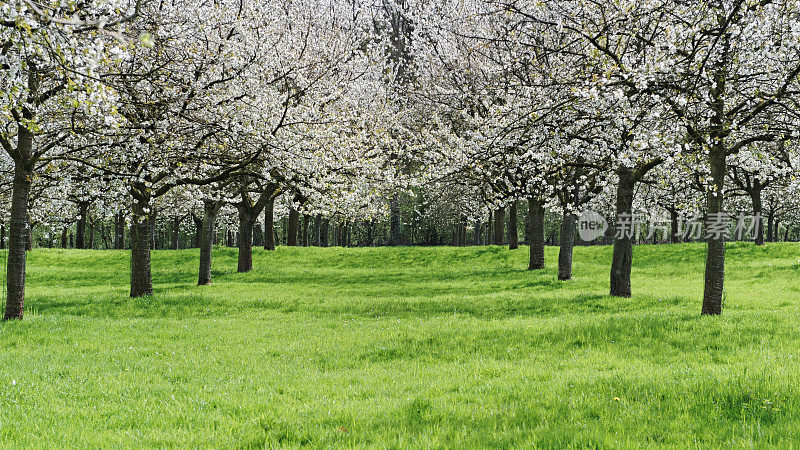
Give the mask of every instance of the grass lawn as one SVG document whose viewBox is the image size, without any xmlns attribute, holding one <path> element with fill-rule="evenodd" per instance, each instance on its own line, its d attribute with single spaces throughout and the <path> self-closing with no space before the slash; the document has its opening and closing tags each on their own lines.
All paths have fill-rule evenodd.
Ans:
<svg viewBox="0 0 800 450">
<path fill-rule="evenodd" d="M 732 244 L 728 247 L 725 309 L 722 317 L 700 317 L 705 246 L 690 244 L 635 247 L 632 300 L 607 297 L 611 248 L 576 247 L 573 282 L 556 281 L 557 248 L 547 248 L 548 270 L 527 272 L 527 247 L 512 252 L 500 247 L 334 249 L 280 248 L 275 252 L 255 251 L 253 273 L 236 275 L 236 249 L 215 248 L 214 286 L 196 287 L 198 250 L 153 252 L 154 298 L 132 299 L 127 297 L 129 253 L 121 251 L 35 250 L 30 253 L 25 321 L 0 324 L 0 445 L 8 447 L 106 447 L 135 446 L 272 447 L 287 446 L 430 447 L 624 447 L 659 444 L 677 446 L 786 446 L 800 441 L 800 244 Z"/>
</svg>

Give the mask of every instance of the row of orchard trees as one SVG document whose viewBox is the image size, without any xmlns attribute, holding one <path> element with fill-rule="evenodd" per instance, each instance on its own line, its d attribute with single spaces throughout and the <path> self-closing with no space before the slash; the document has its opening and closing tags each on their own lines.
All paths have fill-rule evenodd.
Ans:
<svg viewBox="0 0 800 450">
<path fill-rule="evenodd" d="M 541 207 L 555 207 L 563 212 L 559 278 L 569 279 L 576 212 L 610 194 L 617 220 L 636 211 L 636 194 L 643 184 L 668 188 L 691 184 L 705 191 L 702 211 L 709 230 L 727 218 L 725 188 L 731 184 L 751 197 L 755 212 L 762 212 L 761 196 L 767 187 L 794 186 L 797 160 L 798 108 L 800 61 L 800 5 L 794 1 L 723 0 L 698 3 L 671 1 L 617 1 L 613 2 L 496 0 L 455 2 L 421 2 L 407 8 L 409 20 L 418 24 L 414 38 L 422 69 L 414 91 L 425 114 L 438 118 L 430 132 L 447 144 L 432 147 L 423 158 L 432 163 L 431 174 L 438 179 L 476 185 L 500 205 L 526 197 L 532 206 L 532 268 L 543 266 Z M 709 234 L 702 313 L 719 314 L 722 308 L 724 269 L 724 232 Z M 632 238 L 624 235 L 615 238 L 609 293 L 623 297 L 631 296 Z"/>
<path fill-rule="evenodd" d="M 669 212 L 674 230 L 679 216 L 700 210 L 708 228 L 731 210 L 764 211 L 764 197 L 778 198 L 785 216 L 795 211 L 800 57 L 800 5 L 794 1 L 718 0 L 698 5 L 681 1 L 473 0 L 258 0 L 89 0 L 9 0 L 0 5 L 0 132 L 8 207 L 8 293 L 4 318 L 23 317 L 26 248 L 31 242 L 31 223 L 64 230 L 74 215 L 82 247 L 88 212 L 114 225 L 116 242 L 130 229 L 132 297 L 153 293 L 150 265 L 152 227 L 158 214 L 179 218 L 194 212 L 199 232 L 199 284 L 209 284 L 215 225 L 225 207 L 235 214 L 239 238 L 239 271 L 252 270 L 253 227 L 263 226 L 269 248 L 276 201 L 287 206 L 289 236 L 296 236 L 301 213 L 322 226 L 330 219 L 385 224 L 390 244 L 403 243 L 403 229 L 437 226 L 432 217 L 450 216 L 454 223 L 454 242 L 465 244 L 468 222 L 479 236 L 486 212 L 491 209 L 495 243 L 502 241 L 506 205 L 513 220 L 520 200 L 527 201 L 532 270 L 544 268 L 545 216 L 560 214 L 559 279 L 571 279 L 576 213 L 591 207 L 622 218 L 654 207 Z M 724 272 L 724 234 L 709 237 L 702 313 L 721 313 Z M 609 289 L 612 296 L 631 296 L 632 236 L 615 236 Z M 508 225 L 514 245 L 517 224 Z"/>
<path fill-rule="evenodd" d="M 150 224 L 161 201 L 185 210 L 202 209 L 200 284 L 209 283 L 212 235 L 217 214 L 225 204 L 236 208 L 241 243 L 239 270 L 251 270 L 252 228 L 263 209 L 271 209 L 277 196 L 289 196 L 294 207 L 307 213 L 369 217 L 381 208 L 372 200 L 381 192 L 385 169 L 381 148 L 389 141 L 381 127 L 398 113 L 388 98 L 385 47 L 377 30 L 381 11 L 349 0 L 282 0 L 278 1 L 210 0 L 147 2 L 139 0 L 47 1 L 16 0 L 0 4 L 0 42 L 3 77 L 0 83 L 0 134 L 8 180 L 8 293 L 4 318 L 22 318 L 24 305 L 26 245 L 30 243 L 30 223 L 64 215 L 70 204 L 77 207 L 80 220 L 85 221 L 88 206 L 105 219 L 127 217 L 131 248 L 131 296 L 152 294 L 150 263 Z"/>
</svg>

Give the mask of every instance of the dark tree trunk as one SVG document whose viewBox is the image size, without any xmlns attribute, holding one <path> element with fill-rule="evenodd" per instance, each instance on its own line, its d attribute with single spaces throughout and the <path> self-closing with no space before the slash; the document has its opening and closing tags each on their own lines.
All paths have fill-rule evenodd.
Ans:
<svg viewBox="0 0 800 450">
<path fill-rule="evenodd" d="M 151 238 L 150 225 L 152 218 L 148 221 L 148 214 L 150 199 L 142 194 L 134 197 L 132 212 L 131 243 L 131 287 L 130 296 L 134 298 L 153 294 L 151 267 L 151 247 L 150 236 Z M 144 187 L 140 186 L 136 191 L 140 192 L 144 192 Z"/>
<path fill-rule="evenodd" d="M 201 238 L 200 249 L 199 272 L 198 285 L 211 285 L 211 264 L 217 214 L 223 202 L 208 200 L 204 202 L 204 209 Z"/>
<path fill-rule="evenodd" d="M 511 205 L 509 209 L 508 226 L 508 232 L 509 250 L 516 250 L 519 246 L 518 238 L 517 219 L 517 214 L 518 202 L 514 201 Z"/>
<path fill-rule="evenodd" d="M 529 270 L 540 270 L 545 268 L 544 239 L 544 202 L 534 198 L 529 198 L 529 239 L 530 251 Z"/>
<path fill-rule="evenodd" d="M 725 239 L 724 235 L 708 234 L 707 255 L 704 282 L 704 294 L 702 310 L 702 315 L 719 315 L 722 311 L 722 306 L 724 283 L 724 270 L 725 254 L 724 245 Z M 712 183 L 707 194 L 706 230 L 710 229 L 712 221 L 719 221 L 724 209 L 723 199 L 726 164 L 725 147 L 718 145 L 710 151 L 709 158 L 711 171 Z"/>
<path fill-rule="evenodd" d="M 494 245 L 502 246 L 504 243 L 504 235 L 505 209 L 501 207 L 496 210 L 494 216 Z"/>
<path fill-rule="evenodd" d="M 9 240 L 7 260 L 7 296 L 4 314 L 4 320 L 22 319 L 24 310 L 26 266 L 26 249 L 29 232 L 28 209 L 29 193 L 33 173 L 27 157 L 21 161 L 15 161 L 14 177 L 12 187 L 12 201 L 10 215 Z M 24 155 L 30 155 L 32 144 L 32 134 L 24 127 L 20 126 L 18 139 L 19 151 Z"/>
<path fill-rule="evenodd" d="M 757 185 L 751 193 L 751 198 L 753 205 L 753 214 L 756 222 L 754 225 L 756 229 L 755 242 L 756 245 L 764 245 L 763 215 L 762 195 L 762 189 Z M 758 185 L 758 181 L 754 182 Z"/>
<path fill-rule="evenodd" d="M 673 243 L 681 243 L 682 239 L 679 232 L 679 219 L 678 210 L 673 208 L 669 210 L 670 214 L 671 227 L 671 231 L 670 242 Z"/>
<path fill-rule="evenodd" d="M 322 217 L 319 213 L 315 218 L 314 223 L 314 246 L 319 247 L 322 245 L 321 231 L 322 225 Z"/>
<path fill-rule="evenodd" d="M 571 214 L 564 214 L 561 227 L 560 240 L 558 279 L 563 281 L 572 279 L 572 262 L 575 237 L 576 218 Z"/>
<path fill-rule="evenodd" d="M 253 231 L 253 246 L 256 247 L 263 246 L 263 229 L 260 225 L 259 227 L 258 224 L 255 220 L 254 222 Z"/>
<path fill-rule="evenodd" d="M 242 273 L 251 271 L 253 267 L 252 258 L 252 254 L 253 242 L 252 235 L 254 223 L 254 219 L 245 208 L 239 207 L 239 222 L 238 259 L 237 272 Z"/>
<path fill-rule="evenodd" d="M 390 218 L 389 241 L 390 246 L 396 246 L 401 244 L 400 217 L 399 198 L 397 193 L 393 193 L 390 202 Z"/>
<path fill-rule="evenodd" d="M 274 199 L 269 199 L 265 202 L 264 213 L 264 249 L 270 251 L 275 250 L 276 246 L 275 243 L 274 220 Z"/>
<path fill-rule="evenodd" d="M 330 243 L 329 239 L 330 237 L 330 223 L 329 219 L 324 219 L 321 226 L 321 234 L 320 239 L 321 237 L 321 243 L 322 247 L 329 247 Z"/>
<path fill-rule="evenodd" d="M 95 223 L 91 221 L 89 223 L 89 231 L 87 247 L 89 249 L 94 249 Z"/>
<path fill-rule="evenodd" d="M 617 230 L 614 237 L 612 262 L 610 278 L 610 296 L 631 298 L 631 278 L 633 247 L 633 239 L 632 232 L 636 227 L 631 230 Z M 632 211 L 635 183 L 632 172 L 628 167 L 622 167 L 617 171 L 619 180 L 617 188 L 616 209 L 616 219 L 614 224 L 619 224 L 625 221 L 633 221 Z"/>
<path fill-rule="evenodd" d="M 67 249 L 68 247 L 68 232 L 69 228 L 65 226 L 62 230 L 61 237 L 61 248 L 63 249 Z"/>
<path fill-rule="evenodd" d="M 194 240 L 194 248 L 200 248 L 201 244 L 203 219 L 202 217 L 198 218 L 193 213 L 191 216 L 195 227 Z"/>
<path fill-rule="evenodd" d="M 123 213 L 119 213 L 115 215 L 115 227 L 114 248 L 120 250 L 124 249 L 125 245 L 125 217 Z"/>
<path fill-rule="evenodd" d="M 0 250 L 5 250 L 6 247 L 5 242 L 5 223 L 1 223 L 3 224 L 0 224 Z"/>
<path fill-rule="evenodd" d="M 302 219 L 302 247 L 308 247 L 310 242 L 309 238 L 310 218 L 309 214 L 303 214 Z"/>
<path fill-rule="evenodd" d="M 88 207 L 88 203 L 83 202 L 79 204 L 79 217 L 76 225 L 75 238 L 75 245 L 77 249 L 86 249 L 86 245 L 85 238 L 87 221 Z"/>
<path fill-rule="evenodd" d="M 494 245 L 494 235 L 493 231 L 494 217 L 494 213 L 490 210 L 487 224 L 486 228 L 486 241 L 487 245 Z"/>
<path fill-rule="evenodd" d="M 289 212 L 289 222 L 288 227 L 287 246 L 297 246 L 298 244 L 299 215 L 299 213 L 295 208 L 291 208 Z"/>
<path fill-rule="evenodd" d="M 773 210 L 770 210 L 770 211 L 767 218 L 768 225 L 767 226 L 767 241 L 770 242 L 774 242 L 775 229 L 774 224 L 775 215 Z"/>
<path fill-rule="evenodd" d="M 175 250 L 179 250 L 179 240 L 180 230 L 181 218 L 176 216 L 173 220 L 173 226 L 171 244 L 171 249 Z"/>
</svg>

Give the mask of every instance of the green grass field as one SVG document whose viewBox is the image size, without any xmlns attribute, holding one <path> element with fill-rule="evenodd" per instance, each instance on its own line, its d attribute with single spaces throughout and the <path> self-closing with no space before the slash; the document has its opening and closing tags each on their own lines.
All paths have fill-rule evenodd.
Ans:
<svg viewBox="0 0 800 450">
<path fill-rule="evenodd" d="M 6 447 L 108 447 L 131 446 L 292 447 L 302 446 L 409 447 L 628 447 L 637 445 L 787 447 L 800 439 L 800 244 L 772 244 L 759 249 L 750 244 L 732 244 L 728 249 L 725 309 L 722 317 L 700 317 L 704 246 L 688 244 L 635 247 L 632 300 L 606 297 L 611 248 L 576 247 L 573 282 L 557 282 L 554 266 L 558 248 L 548 248 L 548 270 L 537 273 L 527 272 L 527 247 L 512 252 L 500 247 L 339 249 L 280 248 L 275 252 L 255 251 L 253 273 L 236 275 L 236 249 L 215 249 L 214 286 L 195 287 L 198 251 L 157 251 L 153 253 L 154 298 L 128 299 L 128 252 L 37 250 L 30 253 L 25 321 L 0 324 L 0 443 Z"/>
</svg>

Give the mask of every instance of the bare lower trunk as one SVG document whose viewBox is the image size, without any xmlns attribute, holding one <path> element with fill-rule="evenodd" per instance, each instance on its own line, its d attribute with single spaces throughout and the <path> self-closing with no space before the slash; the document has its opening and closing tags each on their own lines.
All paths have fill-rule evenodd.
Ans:
<svg viewBox="0 0 800 450">
<path fill-rule="evenodd" d="M 75 240 L 75 245 L 77 249 L 85 249 L 86 247 L 85 239 L 87 219 L 88 209 L 88 203 L 79 203 L 79 217 L 76 225 Z"/>
<path fill-rule="evenodd" d="M 299 212 L 295 209 L 291 208 L 289 212 L 289 222 L 288 227 L 287 246 L 297 246 L 298 244 L 299 217 Z"/>
<path fill-rule="evenodd" d="M 143 197 L 138 197 L 134 202 L 132 218 L 131 237 L 131 287 L 130 296 L 135 298 L 153 294 L 151 267 L 151 245 L 150 220 L 148 220 L 149 198 Z"/>
<path fill-rule="evenodd" d="M 633 249 L 633 228 L 618 230 L 614 237 L 612 262 L 610 278 L 610 296 L 631 298 L 631 276 Z M 615 224 L 633 222 L 632 212 L 633 208 L 634 184 L 631 170 L 623 166 L 617 171 L 619 178 L 617 189 L 616 208 L 616 217 Z"/>
<path fill-rule="evenodd" d="M 26 268 L 26 248 L 29 235 L 28 204 L 32 173 L 26 162 L 16 162 L 12 188 L 12 202 L 10 214 L 9 238 L 7 262 L 7 296 L 4 314 L 4 320 L 22 319 L 24 308 Z M 28 135 L 28 145 L 32 144 L 32 137 Z"/>
<path fill-rule="evenodd" d="M 545 268 L 544 241 L 544 202 L 534 198 L 529 198 L 529 227 L 530 251 L 529 270 L 540 270 Z"/>
<path fill-rule="evenodd" d="M 179 240 L 180 230 L 181 218 L 176 216 L 173 220 L 173 226 L 171 244 L 171 249 L 175 250 L 179 250 Z"/>
<path fill-rule="evenodd" d="M 264 212 L 264 249 L 270 251 L 275 250 L 276 246 L 275 245 L 274 220 L 274 199 L 270 199 L 265 203 Z"/>
<path fill-rule="evenodd" d="M 321 235 L 322 216 L 318 214 L 315 218 L 314 223 L 314 246 L 320 247 L 322 242 Z"/>
<path fill-rule="evenodd" d="M 518 248 L 519 244 L 518 240 L 517 219 L 517 212 L 518 202 L 514 201 L 511 205 L 509 209 L 508 226 L 508 233 L 509 249 L 514 250 Z"/>
<path fill-rule="evenodd" d="M 494 245 L 502 246 L 504 243 L 504 236 L 505 208 L 500 207 L 496 210 L 494 214 Z"/>
<path fill-rule="evenodd" d="M 211 284 L 211 260 L 214 241 L 216 219 L 221 203 L 213 201 L 204 201 L 204 212 L 202 226 L 201 230 L 200 249 L 199 272 L 198 285 L 207 285 Z"/>
<path fill-rule="evenodd" d="M 253 242 L 252 235 L 254 223 L 254 219 L 244 208 L 240 208 L 239 213 L 239 230 L 238 253 L 238 258 L 237 271 L 240 273 L 249 272 L 253 269 L 252 254 Z"/>
<path fill-rule="evenodd" d="M 775 215 L 773 211 L 770 211 L 767 218 L 767 241 L 770 242 L 774 242 L 775 227 L 774 226 Z"/>
<path fill-rule="evenodd" d="M 115 215 L 115 227 L 114 248 L 119 250 L 124 249 L 125 245 L 125 218 L 124 214 L 120 213 Z"/>
<path fill-rule="evenodd" d="M 321 226 L 321 234 L 320 238 L 322 247 L 329 247 L 330 243 L 329 239 L 330 237 L 330 219 L 324 219 Z"/>
<path fill-rule="evenodd" d="M 707 256 L 705 271 L 703 304 L 701 314 L 706 315 L 719 315 L 722 311 L 724 280 L 724 270 L 725 254 L 724 245 L 725 239 L 724 234 L 709 233 Z M 712 182 L 707 195 L 707 207 L 706 230 L 710 230 L 714 221 L 719 221 L 724 210 L 723 198 L 726 163 L 726 156 L 723 148 L 713 148 L 709 156 L 711 170 Z"/>
<path fill-rule="evenodd" d="M 393 247 L 401 244 L 400 218 L 399 197 L 397 193 L 393 193 L 390 202 L 390 209 L 389 244 Z"/>
<path fill-rule="evenodd" d="M 575 236 L 576 218 L 571 214 L 564 214 L 561 227 L 560 240 L 558 279 L 563 281 L 572 279 L 572 260 Z"/>
<path fill-rule="evenodd" d="M 756 223 L 754 225 L 755 229 L 755 245 L 764 245 L 763 213 L 763 207 L 761 197 L 761 189 L 755 189 L 751 194 L 751 198 L 753 205 L 753 212 Z"/>
<path fill-rule="evenodd" d="M 94 222 L 90 221 L 89 224 L 89 229 L 88 240 L 86 248 L 89 249 L 94 249 L 95 224 Z"/>
<path fill-rule="evenodd" d="M 679 230 L 679 217 L 677 209 L 670 209 L 670 216 L 671 230 L 670 243 L 680 243 L 682 240 Z"/>
</svg>

